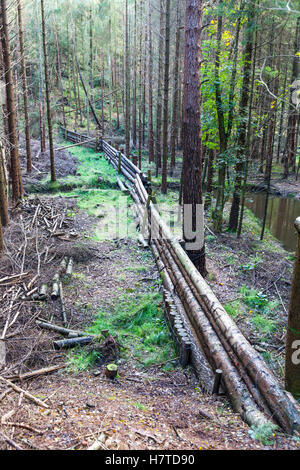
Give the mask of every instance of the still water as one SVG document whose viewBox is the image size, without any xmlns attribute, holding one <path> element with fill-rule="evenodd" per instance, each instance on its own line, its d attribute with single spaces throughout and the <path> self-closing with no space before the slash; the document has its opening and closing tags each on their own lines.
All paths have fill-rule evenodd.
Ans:
<svg viewBox="0 0 300 470">
<path fill-rule="evenodd" d="M 293 198 L 288 198 L 280 196 L 270 196 L 269 199 L 266 224 L 273 236 L 276 237 L 287 251 L 294 252 L 296 248 L 296 232 L 294 226 L 295 219 L 300 216 L 300 200 Z M 246 205 L 259 219 L 263 219 L 266 197 L 266 193 L 252 193 L 247 194 Z"/>
</svg>

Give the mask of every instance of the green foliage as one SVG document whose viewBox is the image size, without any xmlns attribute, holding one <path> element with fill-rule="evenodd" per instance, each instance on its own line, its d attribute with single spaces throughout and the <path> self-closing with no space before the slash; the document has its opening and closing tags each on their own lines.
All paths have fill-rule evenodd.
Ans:
<svg viewBox="0 0 300 470">
<path fill-rule="evenodd" d="M 241 313 L 242 309 L 240 302 L 237 300 L 233 302 L 229 302 L 224 305 L 224 307 L 227 313 L 234 319 L 236 319 L 240 313 Z"/>
<path fill-rule="evenodd" d="M 93 367 L 100 357 L 99 353 L 95 351 L 88 352 L 83 348 L 78 347 L 69 352 L 67 356 L 67 366 L 69 371 L 73 373 L 78 373 L 81 371 L 86 370 L 91 367 Z"/>
<path fill-rule="evenodd" d="M 250 271 L 254 270 L 259 267 L 259 266 L 263 261 L 262 257 L 256 255 L 250 263 L 244 264 L 240 266 L 240 268 L 243 272 Z"/>
<path fill-rule="evenodd" d="M 97 334 L 104 329 L 108 329 L 110 333 L 118 335 L 123 346 L 124 346 L 123 353 L 127 358 L 132 355 L 134 360 L 147 366 L 171 360 L 175 353 L 173 341 L 171 337 L 163 315 L 162 298 L 161 294 L 156 292 L 152 292 L 145 294 L 136 294 L 133 292 L 122 296 L 120 300 L 113 308 L 110 312 L 99 311 L 93 325 L 89 328 L 89 332 Z"/>
<path fill-rule="evenodd" d="M 240 287 L 240 291 L 243 296 L 243 300 L 246 305 L 251 308 L 258 312 L 263 313 L 269 313 L 275 309 L 278 305 L 278 301 L 270 301 L 267 296 L 267 295 L 261 292 L 254 289 L 250 289 L 244 286 Z"/>
<path fill-rule="evenodd" d="M 275 436 L 275 432 L 278 428 L 279 427 L 271 423 L 267 423 L 257 426 L 251 426 L 251 428 L 249 431 L 249 435 L 250 435 L 252 439 L 256 440 L 265 446 L 269 446 L 273 444 Z"/>
</svg>

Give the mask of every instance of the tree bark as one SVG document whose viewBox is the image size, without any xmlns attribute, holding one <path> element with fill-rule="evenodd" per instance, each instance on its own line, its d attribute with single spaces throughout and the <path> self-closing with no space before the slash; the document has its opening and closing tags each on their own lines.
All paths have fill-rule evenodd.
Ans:
<svg viewBox="0 0 300 470">
<path fill-rule="evenodd" d="M 246 119 L 248 111 L 249 93 L 249 88 L 251 79 L 252 55 L 254 31 L 254 26 L 253 22 L 255 11 L 254 12 L 255 5 L 254 1 L 249 9 L 246 36 L 246 43 L 244 53 L 243 78 L 239 114 L 240 123 L 238 127 L 237 148 L 238 146 L 237 157 L 236 155 L 237 161 L 235 167 L 235 184 L 231 208 L 229 223 L 229 229 L 232 231 L 236 231 L 238 227 L 241 193 L 243 170 L 245 163 L 247 149 L 246 148 L 247 127 L 247 123 Z"/>
<path fill-rule="evenodd" d="M 28 106 L 28 94 L 27 87 L 26 66 L 25 61 L 24 42 L 22 22 L 22 11 L 21 0 L 19 0 L 18 5 L 18 16 L 19 36 L 20 52 L 21 60 L 22 76 L 23 94 L 24 106 L 25 128 L 26 145 L 27 165 L 27 172 L 31 174 L 32 168 L 32 160 L 30 140 L 30 128 Z"/>
<path fill-rule="evenodd" d="M 200 73 L 201 59 L 201 39 L 202 17 L 201 9 L 203 5 L 197 0 L 186 0 L 185 38 L 184 59 L 184 90 L 183 105 L 184 109 L 183 120 L 183 176 L 182 174 L 184 215 L 183 220 L 183 234 L 187 253 L 199 271 L 202 275 L 206 275 L 205 259 L 204 236 L 204 226 L 202 192 L 202 181 L 201 177 L 203 164 L 201 138 L 201 121 L 200 98 L 201 77 Z M 197 243 L 198 247 L 187 249 L 189 243 L 193 245 Z M 191 229 L 192 237 L 186 233 L 188 225 Z"/>
<path fill-rule="evenodd" d="M 125 110 L 125 149 L 126 157 L 129 158 L 130 154 L 130 81 L 129 58 L 129 45 L 128 22 L 128 0 L 125 0 L 125 52 Z"/>
<path fill-rule="evenodd" d="M 218 122 L 219 142 L 219 147 L 220 153 L 217 164 L 218 170 L 217 194 L 215 207 L 213 213 L 213 227 L 216 232 L 221 232 L 223 223 L 223 213 L 225 201 L 225 185 L 226 169 L 225 156 L 227 148 L 227 136 L 225 128 L 225 122 L 221 89 L 219 72 L 220 68 L 220 63 L 221 43 L 223 22 L 221 14 L 219 12 L 217 32 L 217 46 L 215 62 L 215 75 L 214 79 Z M 220 0 L 219 5 L 223 4 L 223 0 Z"/>
<path fill-rule="evenodd" d="M 170 159 L 171 161 L 170 168 L 171 166 L 171 175 L 176 164 L 176 156 L 175 156 L 177 136 L 178 126 L 178 112 L 179 90 L 179 72 L 180 50 L 180 24 L 179 5 L 179 1 L 177 2 L 176 21 L 176 29 L 175 48 L 174 67 L 173 76 L 174 74 L 173 93 L 172 118 L 171 131 Z"/>
<path fill-rule="evenodd" d="M 46 96 L 47 115 L 48 129 L 48 133 L 50 156 L 51 182 L 56 182 L 55 163 L 55 157 L 53 141 L 52 119 L 51 114 L 50 89 L 49 77 L 48 64 L 47 45 L 46 40 L 45 14 L 44 5 L 44 0 L 41 0 L 41 7 L 42 29 L 43 42 L 44 62 L 45 88 Z"/>
<path fill-rule="evenodd" d="M 152 36 L 151 5 L 150 0 L 148 0 L 148 60 L 148 84 L 149 88 L 148 103 L 148 112 L 149 116 L 148 123 L 148 144 L 149 158 L 149 162 L 154 162 L 154 140 L 153 117 L 153 87 L 152 83 L 153 77 L 153 68 L 152 45 Z"/>
<path fill-rule="evenodd" d="M 168 125 L 169 91 L 169 62 L 170 40 L 170 0 L 166 0 L 165 28 L 165 46 L 164 69 L 164 85 L 163 108 L 163 151 L 162 174 L 162 182 L 161 189 L 163 194 L 167 194 L 167 174 L 168 152 Z"/>
<path fill-rule="evenodd" d="M 298 217 L 295 222 L 295 226 L 297 233 L 297 246 L 294 265 L 294 269 L 289 308 L 288 323 L 286 345 L 285 379 L 286 388 L 296 399 L 300 399 L 300 218 Z"/>
<path fill-rule="evenodd" d="M 10 155 L 11 167 L 10 167 L 12 186 L 12 199 L 15 201 L 21 198 L 23 194 L 23 188 L 19 157 L 16 121 L 16 116 L 14 96 L 14 89 L 11 58 L 8 25 L 7 8 L 7 4 L 6 0 L 1 0 L 0 4 L 1 6 L 1 20 L 2 24 L 1 35 L 2 49 L 4 69 L 4 76 L 6 95 L 6 103 L 8 116 L 7 118 L 8 138 L 10 146 Z"/>
<path fill-rule="evenodd" d="M 156 172 L 156 176 L 158 176 L 158 172 L 161 167 L 161 135 L 162 113 L 162 57 L 163 45 L 164 23 L 164 11 L 165 5 L 164 0 L 160 0 L 160 24 L 159 35 L 158 52 L 159 56 L 158 61 L 158 68 L 157 91 L 157 100 L 156 115 L 155 152 Z"/>
<path fill-rule="evenodd" d="M 8 205 L 8 191 L 6 178 L 5 171 L 6 167 L 5 162 L 5 151 L 1 141 L 0 144 L 0 218 L 2 226 L 6 226 L 9 222 Z"/>
</svg>

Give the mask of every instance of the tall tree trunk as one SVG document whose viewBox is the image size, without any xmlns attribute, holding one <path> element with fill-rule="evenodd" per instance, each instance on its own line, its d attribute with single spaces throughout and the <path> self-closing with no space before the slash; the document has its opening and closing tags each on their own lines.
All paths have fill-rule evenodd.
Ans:
<svg viewBox="0 0 300 470">
<path fill-rule="evenodd" d="M 9 222 L 8 205 L 8 193 L 6 173 L 6 165 L 5 150 L 3 146 L 2 142 L 0 142 L 0 219 L 2 226 L 6 226 Z"/>
<path fill-rule="evenodd" d="M 153 69 L 152 46 L 152 32 L 151 9 L 151 4 L 150 0 L 148 0 L 148 60 L 148 84 L 149 88 L 148 101 L 148 112 L 149 116 L 148 121 L 148 144 L 149 158 L 149 162 L 154 162 L 154 140 L 153 117 L 153 87 L 152 83 L 153 77 Z"/>
<path fill-rule="evenodd" d="M 44 4 L 44 0 L 41 0 L 41 7 L 42 29 L 43 42 L 44 62 L 45 88 L 46 96 L 47 113 L 48 131 L 48 135 L 50 155 L 51 182 L 56 182 L 55 163 L 55 158 L 53 140 L 52 120 L 51 113 L 50 90 L 48 66 L 47 46 L 46 39 L 45 16 Z"/>
<path fill-rule="evenodd" d="M 248 116 L 247 141 L 246 158 L 243 183 L 241 201 L 241 205 L 239 223 L 237 231 L 237 238 L 240 238 L 242 230 L 243 221 L 245 205 L 248 176 L 248 173 L 251 155 L 250 156 L 251 148 L 251 140 L 252 126 L 253 100 L 254 94 L 255 76 L 256 68 L 257 48 L 258 28 L 256 28 L 255 37 L 255 43 L 253 55 L 252 66 L 251 89 L 250 96 L 250 100 Z"/>
<path fill-rule="evenodd" d="M 143 8 L 143 0 L 140 0 L 140 9 L 139 32 L 139 98 L 138 121 L 138 165 L 141 170 L 142 147 L 142 96 L 143 92 L 142 73 L 142 58 L 143 28 L 142 16 Z"/>
<path fill-rule="evenodd" d="M 39 8 L 39 4 L 38 0 L 35 0 L 36 14 L 37 33 L 38 43 L 38 56 L 39 78 L 39 104 L 40 126 L 40 144 L 41 154 L 43 154 L 46 150 L 45 122 L 44 103 L 44 85 L 42 65 L 42 49 L 41 32 L 40 27 Z"/>
<path fill-rule="evenodd" d="M 217 46 L 215 62 L 215 75 L 214 79 L 217 113 L 218 121 L 219 143 L 219 148 L 220 152 L 217 163 L 218 169 L 217 194 L 216 199 L 216 204 L 213 213 L 213 227 L 216 232 L 222 232 L 223 217 L 223 213 L 225 201 L 225 184 L 226 172 L 225 155 L 227 148 L 227 136 L 225 128 L 225 121 L 223 108 L 223 104 L 220 81 L 220 65 L 221 43 L 223 22 L 221 12 L 220 12 L 218 17 L 217 36 Z M 223 1 L 220 0 L 219 5 L 223 6 Z"/>
<path fill-rule="evenodd" d="M 297 233 L 297 245 L 294 266 L 293 279 L 290 298 L 286 345 L 285 377 L 285 385 L 287 390 L 292 393 L 295 398 L 299 400 L 300 398 L 300 375 L 299 371 L 300 359 L 300 314 L 299 316 L 300 308 L 300 217 L 298 217 L 295 222 L 295 226 Z"/>
<path fill-rule="evenodd" d="M 136 148 L 137 142 L 137 99 L 136 101 L 137 95 L 137 62 L 136 58 L 137 54 L 137 5 L 136 0 L 134 2 L 134 19 L 133 32 L 134 36 L 133 57 L 133 82 L 132 99 L 133 103 L 132 108 L 132 137 L 133 147 Z"/>
<path fill-rule="evenodd" d="M 61 67 L 61 63 L 59 45 L 57 28 L 55 22 L 55 17 L 54 19 L 54 25 L 56 44 L 56 50 L 57 62 L 58 82 L 60 91 L 61 101 L 61 105 L 63 117 L 63 124 L 64 128 L 67 128 L 65 111 L 64 94 L 62 78 Z"/>
<path fill-rule="evenodd" d="M 174 67 L 173 74 L 174 78 L 173 87 L 173 96 L 172 115 L 171 134 L 170 157 L 171 162 L 170 166 L 172 175 L 176 164 L 176 159 L 175 155 L 178 125 L 178 106 L 179 84 L 179 77 L 180 43 L 180 25 L 179 4 L 179 0 L 177 0 L 176 21 L 176 29 L 175 48 Z"/>
<path fill-rule="evenodd" d="M 251 78 L 251 66 L 254 31 L 254 26 L 253 21 L 255 12 L 254 11 L 255 4 L 254 1 L 252 5 L 249 9 L 246 34 L 246 41 L 244 54 L 243 78 L 239 114 L 240 122 L 238 126 L 237 147 L 238 147 L 237 156 L 236 155 L 237 161 L 235 167 L 235 184 L 231 208 L 229 223 L 229 229 L 232 231 L 236 231 L 238 226 L 240 203 L 243 169 L 245 164 L 247 148 L 246 150 L 247 123 L 247 119 L 249 96 L 249 89 Z"/>
<path fill-rule="evenodd" d="M 11 58 L 10 49 L 7 8 L 7 4 L 6 0 L 1 0 L 0 4 L 1 6 L 1 36 L 4 71 L 4 75 L 6 95 L 6 103 L 8 116 L 7 120 L 8 130 L 8 138 L 10 146 L 10 155 L 11 165 L 10 169 L 11 173 L 12 189 L 12 197 L 15 201 L 22 197 L 23 193 L 23 188 L 18 149 L 18 144 L 16 122 L 16 117 L 14 97 L 14 89 Z"/>
<path fill-rule="evenodd" d="M 184 62 L 184 93 L 183 136 L 183 173 L 182 177 L 184 213 L 183 222 L 183 235 L 185 242 L 186 251 L 198 270 L 202 275 L 206 275 L 205 258 L 204 235 L 204 217 L 202 195 L 202 185 L 201 178 L 203 161 L 202 157 L 201 134 L 200 90 L 201 84 L 200 66 L 201 64 L 201 51 L 202 3 L 198 0 L 186 0 L 185 35 Z"/>
<path fill-rule="evenodd" d="M 105 81 L 105 71 L 104 56 L 102 48 L 101 50 L 101 118 L 102 132 L 102 136 L 104 136 L 104 99 Z"/>
<path fill-rule="evenodd" d="M 163 105 L 163 151 L 162 174 L 162 182 L 161 189 L 163 194 L 167 194 L 167 175 L 168 153 L 168 130 L 169 92 L 169 62 L 170 40 L 170 0 L 166 0 L 165 30 L 165 47 L 164 70 L 164 82 Z"/>
<path fill-rule="evenodd" d="M 129 58 L 129 46 L 128 23 L 128 0 L 125 0 L 125 20 L 124 18 L 125 24 L 125 153 L 128 158 L 130 154 L 130 81 Z"/>
<path fill-rule="evenodd" d="M 288 124 L 287 138 L 286 143 L 286 162 L 284 176 L 287 177 L 288 175 L 288 168 L 291 167 L 293 173 L 296 171 L 296 157 L 297 149 L 295 144 L 296 142 L 296 124 L 298 112 L 293 98 L 295 89 L 294 88 L 295 83 L 299 77 L 299 70 L 300 58 L 298 54 L 300 47 L 300 15 L 297 20 L 295 36 L 294 43 L 294 54 L 292 66 L 291 88 L 290 97 L 290 104 Z"/>
<path fill-rule="evenodd" d="M 156 172 L 156 176 L 158 176 L 158 172 L 161 167 L 161 136 L 162 114 L 162 79 L 163 49 L 164 20 L 165 0 L 160 0 L 160 26 L 159 33 L 158 52 L 159 56 L 158 61 L 158 69 L 157 92 L 157 100 L 156 117 L 155 150 Z"/>
<path fill-rule="evenodd" d="M 27 163 L 27 172 L 31 174 L 32 168 L 32 160 L 30 140 L 30 129 L 28 107 L 28 97 L 27 86 L 26 69 L 25 60 L 24 43 L 22 21 L 22 11 L 21 0 L 19 0 L 18 5 L 18 16 L 19 36 L 20 52 L 21 60 L 22 76 L 23 94 L 24 106 L 25 128 L 26 147 Z"/>
</svg>

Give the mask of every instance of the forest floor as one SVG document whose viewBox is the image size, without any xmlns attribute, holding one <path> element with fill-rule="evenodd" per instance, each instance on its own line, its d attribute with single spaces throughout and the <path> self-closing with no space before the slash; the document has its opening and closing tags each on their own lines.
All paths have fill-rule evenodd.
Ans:
<svg viewBox="0 0 300 470">
<path fill-rule="evenodd" d="M 179 365 L 174 341 L 164 320 L 160 277 L 150 251 L 138 245 L 131 202 L 118 191 L 114 172 L 103 159 L 90 150 L 74 148 L 70 159 L 62 158 L 61 181 L 54 185 L 39 174 L 25 181 L 31 189 L 34 184 L 38 193 L 26 197 L 26 202 L 12 211 L 12 224 L 4 230 L 8 253 L 1 265 L 1 278 L 17 273 L 21 265 L 27 277 L 7 285 L 0 281 L 0 294 L 2 301 L 1 329 L 5 323 L 5 314 L 12 304 L 14 293 L 20 289 L 25 297 L 31 280 L 39 273 L 34 285 L 50 284 L 64 257 L 74 260 L 73 276 L 62 278 L 65 306 L 69 328 L 96 334 L 108 329 L 111 347 L 100 349 L 91 345 L 69 350 L 56 350 L 52 343 L 62 337 L 58 334 L 41 328 L 35 323 L 38 318 L 62 325 L 61 305 L 59 300 L 24 300 L 18 297 L 15 307 L 20 313 L 7 335 L 7 366 L 0 373 L 43 402 L 40 406 L 0 381 L 0 432 L 25 449 L 57 450 L 64 449 L 86 450 L 100 436 L 103 449 L 213 450 L 218 449 L 297 449 L 300 445 L 300 438 L 286 436 L 277 431 L 272 435 L 256 435 L 257 441 L 250 436 L 248 426 L 232 411 L 226 397 L 203 394 L 193 370 Z M 268 234 L 264 243 L 257 243 L 256 222 L 247 211 L 249 227 L 241 242 L 228 232 L 218 237 L 207 231 L 208 282 L 250 341 L 259 347 L 280 378 L 283 356 L 285 313 L 283 307 L 288 298 L 292 261 Z M 58 371 L 30 379 L 16 380 L 14 376 L 53 365 L 62 366 Z M 117 379 L 110 380 L 104 375 L 105 365 L 111 361 L 118 365 Z M 113 213 L 119 222 L 117 233 L 113 234 L 110 222 Z M 0 449 L 14 448 L 4 438 L 0 436 Z M 130 226 L 130 234 L 123 223 L 124 211 Z"/>
</svg>

